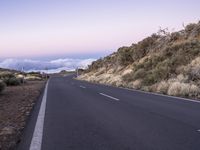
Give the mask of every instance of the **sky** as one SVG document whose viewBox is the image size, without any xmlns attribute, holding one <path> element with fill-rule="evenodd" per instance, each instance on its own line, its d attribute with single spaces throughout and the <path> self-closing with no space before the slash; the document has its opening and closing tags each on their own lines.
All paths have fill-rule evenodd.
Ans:
<svg viewBox="0 0 200 150">
<path fill-rule="evenodd" d="M 145 37 L 149 36 L 153 33 L 158 31 L 159 27 L 165 28 L 167 27 L 171 30 L 178 30 L 182 29 L 182 24 L 197 22 L 200 18 L 200 0 L 125 0 L 0 0 L 0 61 L 4 61 L 7 59 L 31 59 L 45 61 L 50 61 L 60 59 L 95 59 L 102 57 L 115 51 L 122 46 L 128 46 L 141 40 Z"/>
</svg>

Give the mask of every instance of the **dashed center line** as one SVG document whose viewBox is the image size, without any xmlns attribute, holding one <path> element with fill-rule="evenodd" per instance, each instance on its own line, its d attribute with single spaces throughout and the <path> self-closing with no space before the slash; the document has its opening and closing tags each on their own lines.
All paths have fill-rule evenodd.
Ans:
<svg viewBox="0 0 200 150">
<path fill-rule="evenodd" d="M 109 98 L 114 100 L 119 101 L 119 99 L 108 95 L 103 93 L 99 93 L 99 94 Z"/>
<path fill-rule="evenodd" d="M 85 89 L 87 87 L 80 85 L 80 88 L 84 88 Z"/>
</svg>

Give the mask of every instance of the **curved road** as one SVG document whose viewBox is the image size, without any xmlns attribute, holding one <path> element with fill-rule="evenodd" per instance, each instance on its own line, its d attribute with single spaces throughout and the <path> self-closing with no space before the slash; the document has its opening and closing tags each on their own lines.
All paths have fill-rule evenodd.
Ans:
<svg viewBox="0 0 200 150">
<path fill-rule="evenodd" d="M 102 85 L 93 84 L 82 81 L 74 80 L 72 75 L 64 77 L 54 77 L 50 79 L 43 98 L 40 99 L 35 107 L 24 133 L 22 140 L 18 147 L 18 150 L 90 150 L 200 150 L 200 104 L 199 102 L 147 93 L 138 91 L 134 91 Z"/>
</svg>

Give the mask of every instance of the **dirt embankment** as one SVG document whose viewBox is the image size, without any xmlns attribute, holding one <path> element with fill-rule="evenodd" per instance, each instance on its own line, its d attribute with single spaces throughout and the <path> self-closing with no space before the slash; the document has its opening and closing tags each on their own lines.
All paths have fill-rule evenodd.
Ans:
<svg viewBox="0 0 200 150">
<path fill-rule="evenodd" d="M 10 86 L 5 89 L 0 95 L 0 150 L 4 150 L 13 149 L 19 141 L 21 136 L 22 131 L 25 126 L 28 117 L 35 103 L 38 99 L 40 95 L 43 90 L 45 83 L 45 81 L 29 81 L 23 85 L 19 86 Z"/>
</svg>

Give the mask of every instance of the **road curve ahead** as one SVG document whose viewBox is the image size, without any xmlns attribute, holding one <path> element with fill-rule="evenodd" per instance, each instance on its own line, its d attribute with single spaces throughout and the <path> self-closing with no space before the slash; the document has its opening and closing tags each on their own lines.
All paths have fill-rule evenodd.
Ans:
<svg viewBox="0 0 200 150">
<path fill-rule="evenodd" d="M 73 74 L 65 77 L 54 77 L 50 79 L 46 93 L 41 101 L 35 109 L 26 129 L 22 140 L 18 147 L 19 150 L 104 150 L 200 150 L 200 103 L 193 101 L 189 101 L 182 99 L 157 95 L 136 91 L 132 91 L 124 89 L 89 83 L 73 79 Z M 46 96 L 46 104 L 44 101 Z"/>
</svg>

